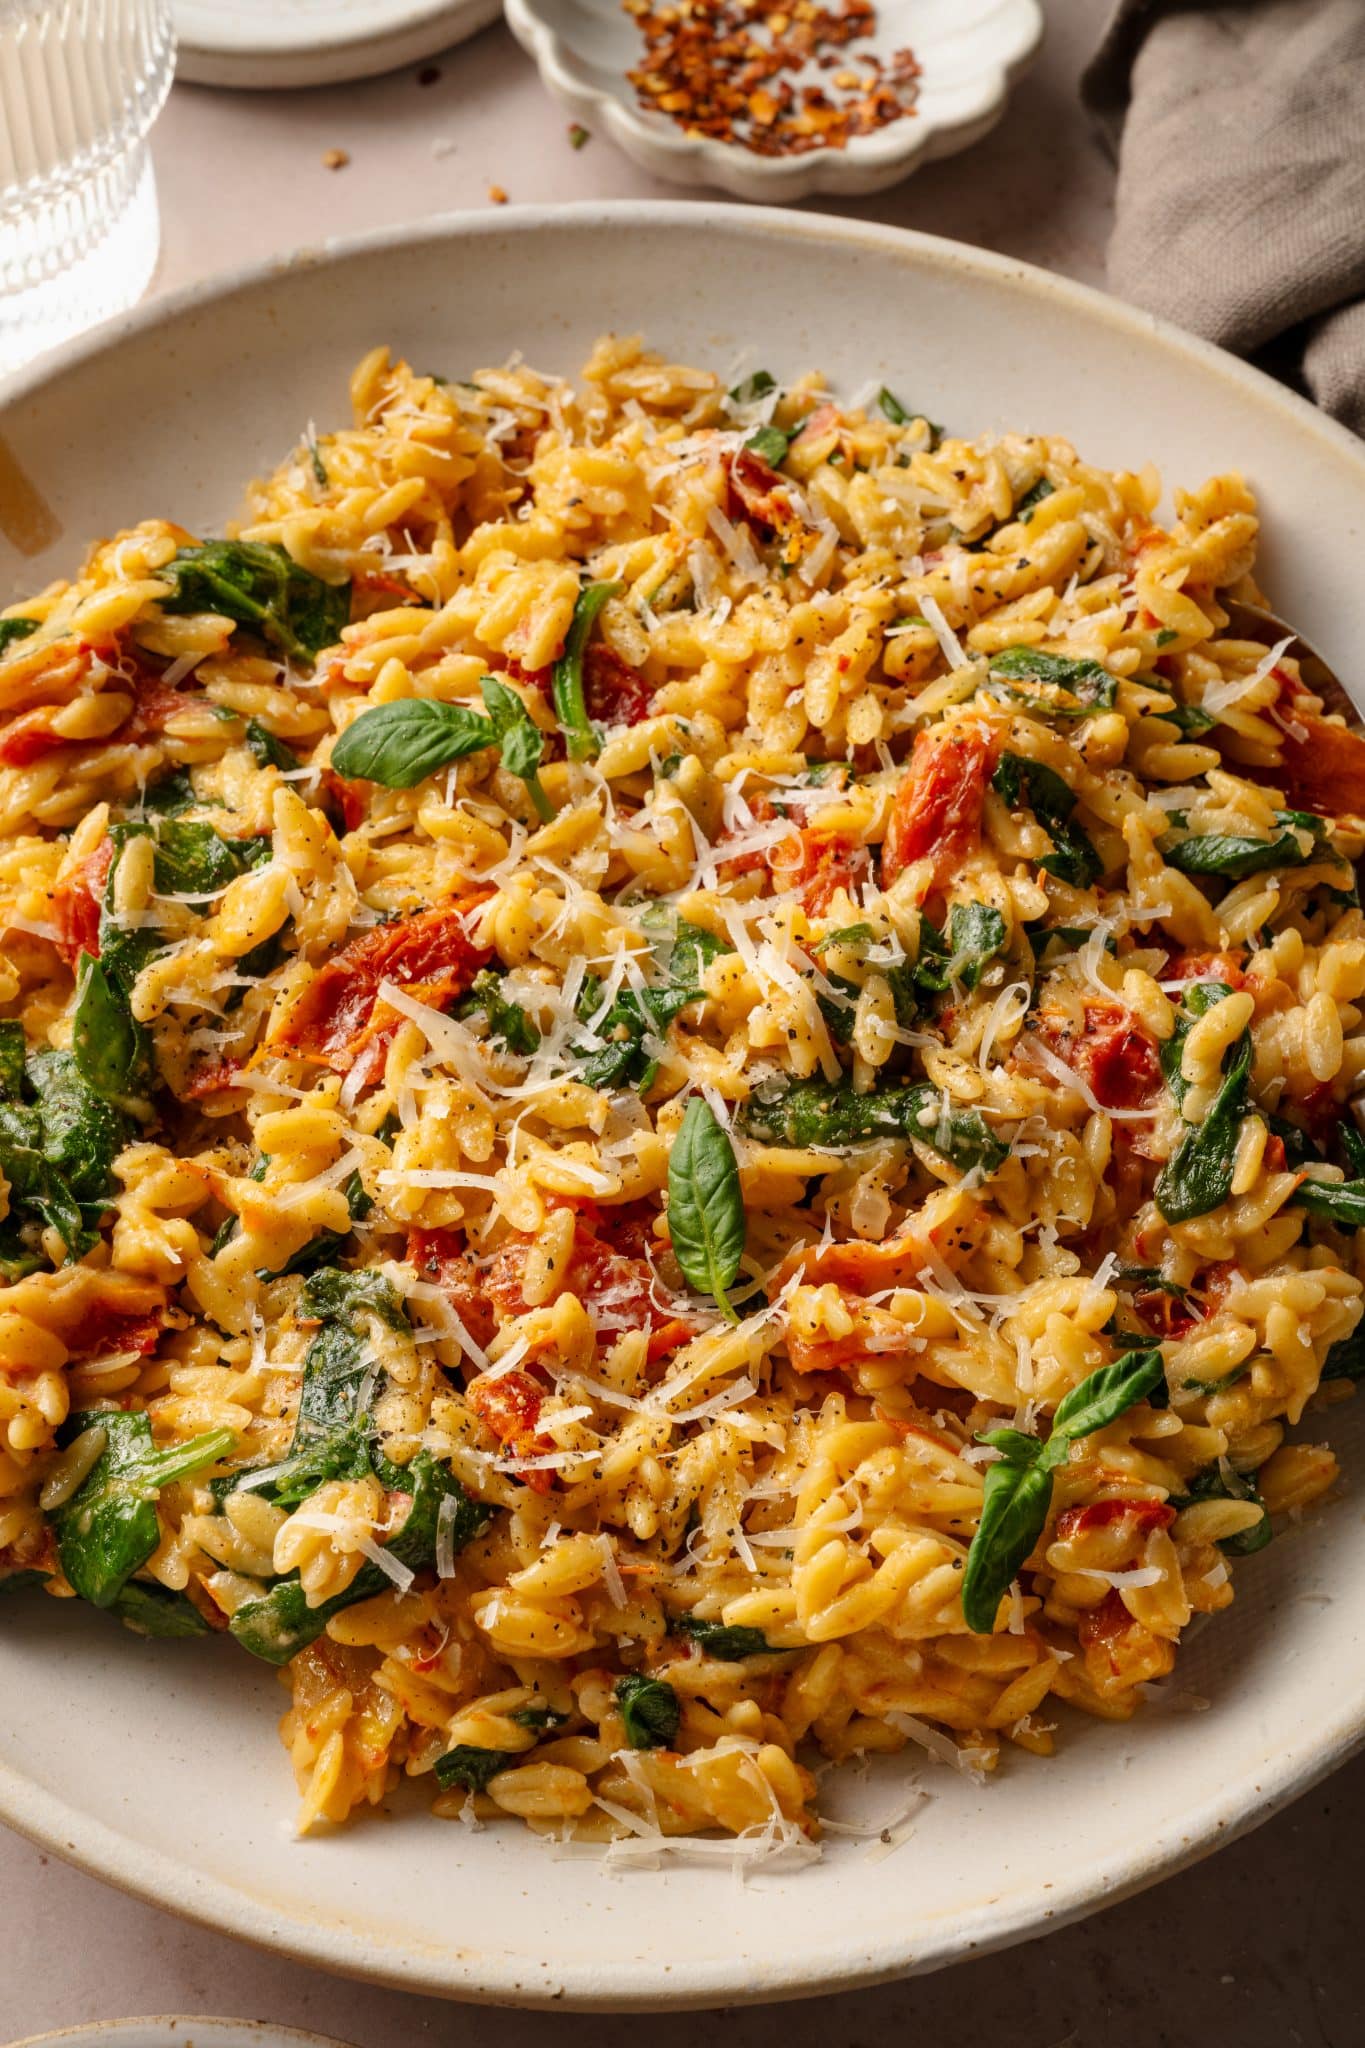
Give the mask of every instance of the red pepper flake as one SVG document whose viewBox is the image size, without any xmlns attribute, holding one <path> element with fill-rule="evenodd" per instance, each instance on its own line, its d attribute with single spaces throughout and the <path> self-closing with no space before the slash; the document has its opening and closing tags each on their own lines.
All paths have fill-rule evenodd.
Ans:
<svg viewBox="0 0 1365 2048">
<path fill-rule="evenodd" d="M 643 108 L 667 114 L 687 132 L 741 145 L 762 156 L 783 157 L 846 146 L 851 138 L 874 132 L 916 111 L 921 68 L 911 49 L 900 49 L 884 60 L 874 52 L 857 53 L 861 73 L 845 64 L 823 83 L 802 75 L 811 66 L 828 73 L 837 61 L 834 52 L 876 33 L 878 15 L 870 0 L 844 0 L 829 8 L 804 0 L 774 12 L 769 0 L 666 0 L 655 8 L 648 0 L 622 0 L 645 40 L 645 57 L 628 75 Z"/>
</svg>

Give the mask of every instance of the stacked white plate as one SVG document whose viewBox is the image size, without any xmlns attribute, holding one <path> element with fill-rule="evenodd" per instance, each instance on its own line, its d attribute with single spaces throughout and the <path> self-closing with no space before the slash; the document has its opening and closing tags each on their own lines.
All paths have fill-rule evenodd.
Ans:
<svg viewBox="0 0 1365 2048">
<path fill-rule="evenodd" d="M 500 0 L 236 0 L 229 7 L 220 0 L 173 0 L 178 45 L 177 72 L 182 79 L 210 85 L 254 89 L 326 85 L 366 77 L 424 59 L 469 37 L 501 14 Z"/>
</svg>

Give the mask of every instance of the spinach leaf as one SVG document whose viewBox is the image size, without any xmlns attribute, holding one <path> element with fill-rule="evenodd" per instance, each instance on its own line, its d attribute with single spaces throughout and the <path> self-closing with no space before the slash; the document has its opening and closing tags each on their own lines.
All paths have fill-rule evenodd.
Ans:
<svg viewBox="0 0 1365 2048">
<path fill-rule="evenodd" d="M 1008 1157 L 1009 1146 L 995 1135 L 976 1110 L 945 1109 L 942 1093 L 930 1084 L 912 1084 L 858 1096 L 847 1082 L 830 1085 L 818 1079 L 793 1083 L 770 1102 L 752 1095 L 740 1111 L 738 1122 L 744 1133 L 767 1142 L 805 1149 L 816 1146 L 837 1149 L 883 1137 L 914 1137 L 966 1172 L 976 1167 L 991 1173 Z"/>
<path fill-rule="evenodd" d="M 326 1265 L 308 1275 L 300 1294 L 298 1312 L 304 1318 L 319 1318 L 324 1325 L 305 1356 L 292 1452 L 301 1452 L 339 1428 L 349 1428 L 356 1420 L 356 1399 L 369 1367 L 368 1327 L 371 1316 L 398 1333 L 410 1328 L 391 1281 L 377 1271 L 352 1272 Z"/>
<path fill-rule="evenodd" d="M 571 1717 L 567 1714 L 559 1712 L 547 1705 L 536 1705 L 514 1710 L 511 1717 L 517 1725 L 531 1730 L 546 1731 L 565 1725 Z"/>
<path fill-rule="evenodd" d="M 667 1682 L 637 1674 L 629 1674 L 616 1681 L 615 1695 L 630 1746 L 635 1749 L 668 1748 L 677 1736 L 681 1718 L 681 1705 L 675 1689 Z"/>
<path fill-rule="evenodd" d="M 540 1034 L 523 1007 L 506 999 L 502 994 L 502 977 L 493 970 L 485 969 L 478 974 L 469 990 L 456 1007 L 455 1015 L 464 1021 L 480 1014 L 487 1019 L 489 1036 L 501 1039 L 511 1051 L 525 1057 L 533 1055 L 540 1043 Z"/>
<path fill-rule="evenodd" d="M 0 1020 L 0 1100 L 16 1099 L 21 1096 L 25 1081 L 26 1037 L 22 1023 L 16 1020 Z"/>
<path fill-rule="evenodd" d="M 1354 1381 L 1365 1379 L 1365 1322 L 1362 1322 L 1347 1336 L 1334 1343 L 1328 1351 L 1320 1376 L 1321 1380 L 1346 1379 Z"/>
<path fill-rule="evenodd" d="M 154 882 L 156 891 L 162 895 L 209 898 L 251 869 L 269 863 L 273 845 L 268 835 L 228 840 L 206 823 L 166 817 L 154 823 L 118 824 L 109 829 L 119 855 L 131 838 L 151 836 L 155 839 Z M 105 897 L 106 908 L 112 903 L 111 887 L 114 871 L 112 867 Z"/>
<path fill-rule="evenodd" d="M 800 428 L 789 432 L 771 423 L 757 429 L 744 443 L 744 447 L 758 455 L 760 459 L 776 470 L 785 459 L 791 442 Z"/>
<path fill-rule="evenodd" d="M 1208 1213 L 1227 1200 L 1231 1192 L 1235 1154 L 1241 1121 L 1246 1111 L 1252 1054 L 1250 1033 L 1244 1033 L 1233 1051 L 1233 1062 L 1224 1077 L 1201 1125 L 1188 1130 L 1158 1178 L 1154 1192 L 1156 1205 L 1167 1222 L 1181 1222 Z"/>
<path fill-rule="evenodd" d="M 337 773 L 349 779 L 368 779 L 390 788 L 411 788 L 453 762 L 495 744 L 498 736 L 491 720 L 462 706 L 426 698 L 411 698 L 370 707 L 353 720 L 332 749 L 331 764 Z"/>
<path fill-rule="evenodd" d="M 39 624 L 38 620 L 22 616 L 13 616 L 0 619 L 0 658 L 5 657 L 14 645 L 36 632 Z"/>
<path fill-rule="evenodd" d="M 0 1102 L 0 1166 L 10 1184 L 11 1211 L 16 1225 L 32 1219 L 59 1230 L 71 1258 L 81 1256 L 96 1240 L 88 1224 L 97 1220 L 112 1192 L 112 1162 L 128 1139 L 132 1124 L 119 1108 L 101 1098 L 83 1079 L 74 1053 L 46 1050 L 28 1058 L 21 1079 L 21 1092 L 14 1090 L 17 1042 L 11 1031 L 5 1041 L 6 1099 Z M 27 1248 L 16 1240 L 9 1256 L 23 1258 Z"/>
<path fill-rule="evenodd" d="M 147 1034 L 133 1017 L 124 990 L 112 980 L 103 961 L 83 952 L 78 962 L 72 1028 L 72 1052 L 81 1080 L 103 1102 L 122 1106 L 145 1094 L 151 1078 Z"/>
<path fill-rule="evenodd" d="M 1232 1556 L 1254 1555 L 1273 1540 L 1273 1527 L 1253 1478 L 1238 1474 L 1229 1467 L 1225 1470 L 1214 1465 L 1195 1477 L 1185 1494 L 1171 1497 L 1170 1504 L 1178 1510 L 1204 1500 L 1229 1499 L 1251 1502 L 1262 1508 L 1260 1520 L 1241 1532 L 1219 1541 L 1217 1548 Z"/>
<path fill-rule="evenodd" d="M 602 1091 L 630 1085 L 643 1095 L 651 1086 L 659 1063 L 646 1048 L 647 1037 L 665 1038 L 670 1024 L 690 1002 L 704 999 L 699 967 L 730 948 L 700 928 L 680 922 L 673 940 L 666 981 L 640 990 L 622 989 L 605 1015 L 593 1025 L 594 1035 L 604 1041 L 600 1045 L 576 1044 L 570 1050 L 580 1063 L 583 1083 Z M 591 1025 L 601 1007 L 601 984 L 596 976 L 586 976 L 576 1010 L 581 1022 Z"/>
<path fill-rule="evenodd" d="M 350 615 L 350 584 L 328 585 L 294 562 L 284 548 L 274 543 L 215 540 L 183 549 L 158 574 L 174 587 L 162 601 L 163 612 L 176 613 L 212 612 L 253 630 L 288 658 L 314 660 L 321 651 L 337 643 Z"/>
<path fill-rule="evenodd" d="M 989 664 L 991 673 L 1013 679 L 1038 681 L 1065 689 L 1084 706 L 1095 708 L 1111 708 L 1115 700 L 1118 680 L 1095 660 L 1066 657 L 1024 645 L 1015 645 L 992 657 Z"/>
<path fill-rule="evenodd" d="M 486 709 L 500 748 L 502 765 L 509 772 L 521 778 L 541 820 L 547 822 L 555 816 L 554 807 L 540 780 L 539 769 L 544 749 L 544 736 L 517 695 L 491 675 L 485 675 L 480 684 Z"/>
<path fill-rule="evenodd" d="M 521 1753 L 509 1753 L 472 1745 L 457 1745 L 436 1759 L 432 1770 L 443 1789 L 462 1788 L 471 1793 L 485 1793 L 492 1778 L 521 1761 Z"/>
<path fill-rule="evenodd" d="M 246 742 L 255 761 L 262 767 L 271 766 L 285 772 L 297 770 L 301 764 L 295 752 L 259 721 L 253 718 L 248 721 L 245 732 Z"/>
<path fill-rule="evenodd" d="M 1001 1458 L 986 1470 L 982 1516 L 968 1553 L 962 1592 L 963 1615 L 973 1633 L 993 1634 L 1000 1601 L 1043 1533 L 1050 1508 L 1055 1470 L 1067 1461 L 1072 1443 L 1112 1423 L 1126 1410 L 1164 1384 L 1162 1353 L 1157 1347 L 1131 1351 L 1087 1376 L 1058 1405 L 1048 1439 L 1033 1438 L 1011 1428 L 982 1433 L 978 1440 L 1000 1450 Z"/>
<path fill-rule="evenodd" d="M 765 369 L 759 369 L 742 380 L 727 392 L 727 398 L 731 406 L 743 407 L 757 402 L 777 388 L 776 379 Z"/>
<path fill-rule="evenodd" d="M 275 1280 L 292 1275 L 308 1274 L 325 1265 L 330 1265 L 352 1240 L 350 1233 L 324 1231 L 300 1248 L 277 1270 L 257 1269 L 256 1278 L 265 1281 Z M 368 1196 L 358 1169 L 349 1176 L 342 1189 L 352 1222 L 362 1221 L 374 1207 L 373 1197 Z"/>
<path fill-rule="evenodd" d="M 134 1580 L 128 1581 L 108 1610 L 134 1632 L 153 1639 L 188 1639 L 209 1634 L 209 1624 L 188 1598 L 157 1583 Z"/>
<path fill-rule="evenodd" d="M 928 420 L 926 415 L 913 413 L 884 385 L 878 393 L 876 402 L 886 418 L 894 425 L 909 425 L 916 418 L 923 418 L 929 434 L 928 445 L 931 451 L 937 448 L 942 439 L 944 430 L 942 426 Z"/>
<path fill-rule="evenodd" d="M 73 1437 L 95 1426 L 105 1432 L 105 1447 L 81 1486 L 52 1516 L 63 1571 L 75 1591 L 98 1608 L 114 1605 L 132 1575 L 148 1561 L 160 1540 L 156 1501 L 160 1488 L 196 1473 L 230 1452 L 237 1436 L 230 1427 L 206 1432 L 186 1443 L 161 1450 L 153 1448 L 150 1421 L 145 1413 L 129 1411 L 90 1411 L 72 1416 L 69 1427 Z"/>
<path fill-rule="evenodd" d="M 668 964 L 670 981 L 676 987 L 689 989 L 689 1000 L 703 999 L 702 973 L 713 961 L 730 953 L 733 949 L 728 939 L 723 939 L 708 930 L 681 920 L 677 925 Z"/>
<path fill-rule="evenodd" d="M 1014 505 L 1014 516 L 1025 524 L 1030 523 L 1031 515 L 1034 509 L 1049 496 L 1054 494 L 1056 487 L 1045 475 L 1020 497 Z"/>
<path fill-rule="evenodd" d="M 1209 982 L 1192 985 L 1186 991 L 1183 1012 L 1178 1013 L 1172 1035 L 1159 1046 L 1158 1058 L 1163 1077 L 1178 1107 L 1182 1108 L 1191 1084 L 1184 1078 L 1182 1063 L 1184 1045 L 1195 1020 L 1232 992 L 1226 983 Z"/>
<path fill-rule="evenodd" d="M 1059 774 L 1040 762 L 1009 752 L 1003 752 L 992 779 L 992 786 L 1012 810 L 1026 803 L 1053 841 L 1053 850 L 1039 861 L 1039 867 L 1077 888 L 1089 887 L 1103 873 L 1099 857 L 1086 832 L 1069 822 L 1077 801 L 1075 793 Z"/>
<path fill-rule="evenodd" d="M 606 603 L 622 589 L 620 582 L 600 581 L 585 584 L 577 600 L 562 654 L 554 665 L 552 687 L 554 704 L 565 735 L 569 760 L 580 761 L 593 758 L 600 749 L 600 737 L 589 717 L 586 705 L 583 669 L 585 651 L 599 616 Z"/>
<path fill-rule="evenodd" d="M 52 1574 L 36 1568 L 19 1568 L 0 1571 L 0 1598 L 12 1594 L 36 1589 L 47 1584 Z"/>
<path fill-rule="evenodd" d="M 144 812 L 164 816 L 172 816 L 195 805 L 197 801 L 188 769 L 181 768 L 164 775 L 144 790 L 142 805 Z"/>
<path fill-rule="evenodd" d="M 1301 1182 L 1290 1199 L 1292 1204 L 1306 1209 L 1310 1214 L 1331 1222 L 1343 1229 L 1356 1230 L 1365 1227 L 1365 1180 L 1330 1182 L 1310 1177 Z"/>
<path fill-rule="evenodd" d="M 242 1603 L 230 1620 L 231 1634 L 252 1654 L 276 1666 L 285 1663 L 320 1635 L 334 1614 L 391 1588 L 391 1582 L 381 1568 L 367 1561 L 345 1591 L 311 1608 L 296 1573 L 276 1581 L 256 1599 Z M 419 1451 L 408 1468 L 386 1467 L 384 1477 L 391 1486 L 411 1493 L 412 1504 L 404 1525 L 383 1546 L 394 1558 L 416 1572 L 432 1566 L 443 1501 L 454 1501 L 453 1519 L 447 1523 L 454 1549 L 462 1548 L 486 1527 L 491 1511 L 465 1492 L 459 1481 L 424 1451 Z"/>
<path fill-rule="evenodd" d="M 741 1625 L 731 1626 L 685 1614 L 672 1617 L 670 1623 L 671 1632 L 689 1636 L 704 1653 L 719 1661 L 738 1662 L 754 1656 L 791 1653 L 775 1650 L 759 1629 Z"/>
<path fill-rule="evenodd" d="M 746 1239 L 746 1220 L 737 1161 L 731 1139 L 704 1098 L 697 1095 L 689 1102 L 669 1156 L 668 1185 L 668 1224 L 674 1257 L 691 1287 L 712 1296 L 730 1320 L 738 1320 L 725 1292 L 739 1275 Z"/>
<path fill-rule="evenodd" d="M 1265 870 L 1303 865 L 1323 857 L 1323 843 L 1328 828 L 1323 821 L 1307 813 L 1276 811 L 1276 820 L 1284 828 L 1274 839 L 1232 834 L 1191 835 L 1181 838 L 1163 837 L 1157 846 L 1168 865 L 1190 875 L 1217 875 L 1237 879 Z M 1301 841 L 1304 834 L 1310 838 L 1306 851 Z"/>
<path fill-rule="evenodd" d="M 956 982 L 974 991 L 988 962 L 1003 950 L 1006 940 L 1005 917 L 996 909 L 979 903 L 953 904 L 949 916 L 946 944 L 926 917 L 921 920 L 921 952 L 912 974 L 915 984 L 928 993 L 944 993 Z"/>
<path fill-rule="evenodd" d="M 1158 711 L 1152 715 L 1176 726 L 1183 733 L 1192 736 L 1210 729 L 1217 723 L 1213 717 L 1199 706 L 1176 702 L 1171 709 Z"/>
</svg>

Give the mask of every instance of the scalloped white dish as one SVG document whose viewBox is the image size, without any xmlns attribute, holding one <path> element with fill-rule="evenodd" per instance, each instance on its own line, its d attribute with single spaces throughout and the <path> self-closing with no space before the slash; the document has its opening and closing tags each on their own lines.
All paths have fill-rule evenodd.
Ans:
<svg viewBox="0 0 1365 2048">
<path fill-rule="evenodd" d="M 763 157 L 741 144 L 686 134 L 669 116 L 643 109 L 626 74 L 639 63 L 645 47 L 639 31 L 618 0 L 504 0 L 507 24 L 536 63 L 546 89 L 577 120 L 610 138 L 645 171 L 672 182 L 715 186 L 745 199 L 784 204 L 815 194 L 861 195 L 899 183 L 920 164 L 967 148 L 987 134 L 1003 114 L 1009 92 L 1037 51 L 1045 26 L 1039 0 L 878 0 L 876 34 L 849 50 L 847 60 L 855 69 L 860 51 L 874 51 L 884 59 L 908 45 L 922 65 L 917 111 L 870 135 L 854 137 L 846 146 L 793 157 Z"/>
<path fill-rule="evenodd" d="M 423 59 L 468 38 L 497 17 L 501 0 L 232 0 L 172 0 L 177 37 L 177 75 L 183 80 L 232 89 L 282 89 L 332 84 L 368 77 Z"/>
<path fill-rule="evenodd" d="M 1178 1687 L 1207 1701 L 1204 1713 L 1149 1712 L 1125 1726 L 1067 1719 L 1056 1759 L 1012 1756 L 986 1785 L 927 1764 L 918 1781 L 930 1795 L 898 1848 L 842 1836 L 806 1868 L 761 1867 L 739 1885 L 724 1862 L 610 1872 L 519 1829 L 442 1824 L 407 1793 L 335 1834 L 293 1838 L 294 1785 L 274 1728 L 284 1697 L 271 1672 L 220 1643 L 146 1643 L 89 1609 L 14 1597 L 0 1621 L 0 1816 L 51 1850 L 156 1904 L 312 1964 L 454 1997 L 585 2010 L 705 2006 L 833 1991 L 937 1966 L 1036 1934 L 1148 1885 L 1264 1819 L 1345 1759 L 1365 1739 L 1365 1402 L 1322 1419 L 1347 1475 L 1346 1496 L 1238 1567 L 1238 1600 L 1182 1651 Z M 1264 502 L 1264 586 L 1344 675 L 1359 638 L 1359 561 L 1365 538 L 1365 446 L 1255 371 L 1100 295 L 997 257 L 874 225 L 732 207 L 646 203 L 473 214 L 381 233 L 155 302 L 0 387 L 0 429 L 10 485 L 0 504 L 0 603 L 65 571 L 93 538 L 154 514 L 209 532 L 238 507 L 244 479 L 268 468 L 311 418 L 324 428 L 347 417 L 350 368 L 377 341 L 455 378 L 519 351 L 538 368 L 576 374 L 600 330 L 641 331 L 684 362 L 768 368 L 781 380 L 815 366 L 845 395 L 884 379 L 960 431 L 1061 432 L 1102 466 L 1159 465 L 1169 489 L 1229 467 L 1244 470 Z M 913 1760 L 828 1777 L 821 1804 L 876 1824 L 905 1804 Z"/>
</svg>

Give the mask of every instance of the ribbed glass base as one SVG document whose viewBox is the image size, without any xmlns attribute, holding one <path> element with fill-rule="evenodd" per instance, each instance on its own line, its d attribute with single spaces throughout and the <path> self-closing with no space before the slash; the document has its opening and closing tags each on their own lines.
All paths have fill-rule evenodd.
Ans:
<svg viewBox="0 0 1365 2048">
<path fill-rule="evenodd" d="M 160 226 L 150 151 L 144 143 L 133 153 L 122 183 L 121 212 L 110 212 L 112 172 L 126 167 L 112 167 L 93 181 L 102 190 L 89 196 L 71 192 L 17 224 L 0 223 L 0 373 L 7 372 L 94 324 L 137 303 L 150 282 L 159 250 Z"/>
</svg>

